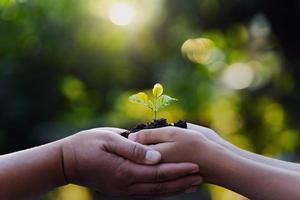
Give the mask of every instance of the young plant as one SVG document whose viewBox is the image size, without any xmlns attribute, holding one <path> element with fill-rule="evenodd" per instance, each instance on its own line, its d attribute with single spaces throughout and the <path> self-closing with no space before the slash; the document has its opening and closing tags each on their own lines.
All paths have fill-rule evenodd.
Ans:
<svg viewBox="0 0 300 200">
<path fill-rule="evenodd" d="M 171 101 L 176 101 L 178 100 L 167 95 L 163 94 L 163 87 L 161 84 L 157 83 L 156 83 L 153 88 L 152 91 L 153 95 L 153 99 L 151 100 L 148 99 L 148 95 L 146 93 L 142 92 L 140 92 L 129 97 L 129 100 L 134 103 L 140 104 L 145 106 L 152 110 L 154 118 L 155 121 L 157 118 L 157 113 L 160 109 L 164 108 L 169 105 Z"/>
</svg>

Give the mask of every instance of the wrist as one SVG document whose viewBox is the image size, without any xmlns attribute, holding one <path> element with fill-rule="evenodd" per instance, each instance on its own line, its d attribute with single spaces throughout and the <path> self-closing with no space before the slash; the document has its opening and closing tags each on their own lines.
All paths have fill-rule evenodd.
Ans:
<svg viewBox="0 0 300 200">
<path fill-rule="evenodd" d="M 49 145 L 53 145 L 55 148 L 57 153 L 56 154 L 55 161 L 56 165 L 55 166 L 55 171 L 53 168 L 53 170 L 55 173 L 54 177 L 56 177 L 56 187 L 59 187 L 68 184 L 67 180 L 65 176 L 64 169 L 64 163 L 62 145 L 62 140 L 61 140 L 54 142 L 49 144 Z"/>
<path fill-rule="evenodd" d="M 232 162 L 233 158 L 235 155 L 229 150 L 223 146 L 219 144 L 211 142 L 209 149 L 204 149 L 199 151 L 198 156 L 197 162 L 201 170 L 201 174 L 207 183 L 217 184 L 218 185 L 221 178 L 222 177 L 226 174 L 226 170 L 230 169 L 230 167 L 235 164 Z"/>
<path fill-rule="evenodd" d="M 74 183 L 74 184 L 78 183 L 78 181 L 76 177 L 76 159 L 74 150 L 72 142 L 70 138 L 69 137 L 62 140 L 61 141 L 61 156 L 62 170 L 62 174 L 64 178 L 66 184 Z"/>
<path fill-rule="evenodd" d="M 224 147 L 224 148 L 230 150 L 232 152 L 236 153 L 237 152 L 239 148 L 231 143 L 225 140 L 220 144 Z"/>
</svg>

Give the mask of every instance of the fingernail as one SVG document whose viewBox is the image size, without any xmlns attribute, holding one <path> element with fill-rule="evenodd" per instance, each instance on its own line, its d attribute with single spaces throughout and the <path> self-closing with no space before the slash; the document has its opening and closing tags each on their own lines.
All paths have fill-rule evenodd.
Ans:
<svg viewBox="0 0 300 200">
<path fill-rule="evenodd" d="M 145 160 L 146 158 L 146 163 L 149 164 L 154 164 L 160 161 L 161 157 L 161 154 L 159 152 L 152 150 L 148 150 L 146 153 Z"/>
<path fill-rule="evenodd" d="M 199 171 L 199 167 L 196 167 L 192 169 L 190 173 L 192 174 L 200 172 Z"/>
<path fill-rule="evenodd" d="M 191 185 L 193 186 L 197 186 L 203 183 L 203 182 L 202 178 L 198 178 L 198 179 L 194 181 Z"/>
<path fill-rule="evenodd" d="M 130 135 L 129 133 L 128 139 L 133 140 L 131 141 L 136 141 L 137 138 L 136 133 L 131 133 Z"/>
<path fill-rule="evenodd" d="M 189 188 L 188 189 L 183 192 L 185 193 L 193 193 L 197 191 L 197 188 L 193 187 Z"/>
</svg>

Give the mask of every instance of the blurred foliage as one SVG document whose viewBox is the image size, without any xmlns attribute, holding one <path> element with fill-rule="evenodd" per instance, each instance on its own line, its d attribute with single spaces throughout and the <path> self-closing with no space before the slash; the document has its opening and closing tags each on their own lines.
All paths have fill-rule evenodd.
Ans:
<svg viewBox="0 0 300 200">
<path fill-rule="evenodd" d="M 118 26 L 112 23 L 109 17 L 110 6 L 119 1 L 95 0 L 0 0 L 0 153 L 7 153 L 61 138 L 82 129 L 98 126 L 115 126 L 128 128 L 137 123 L 151 120 L 151 112 L 140 106 L 131 104 L 128 100 L 128 96 L 136 91 L 150 89 L 154 83 L 160 82 L 165 86 L 166 92 L 180 100 L 161 112 L 158 117 L 164 117 L 171 121 L 183 119 L 210 127 L 238 146 L 260 153 L 292 160 L 299 160 L 299 107 L 300 93 L 297 89 L 300 82 L 299 32 L 296 28 L 300 4 L 298 0 L 285 1 L 280 0 L 276 4 L 269 0 L 238 1 L 234 0 L 192 0 L 188 1 L 172 0 L 142 0 L 120 1 L 132 5 L 135 11 L 132 23 L 127 26 Z M 198 38 L 206 38 L 214 43 L 214 48 L 210 48 L 209 59 L 204 60 L 181 55 L 182 44 L 187 41 L 198 41 Z M 92 199 L 91 194 L 84 189 L 71 186 L 67 186 L 49 194 L 45 199 L 76 199 L 67 195 L 83 195 L 82 199 Z M 211 198 L 228 200 L 242 198 L 231 192 L 215 187 L 211 187 Z M 205 45 L 200 48 L 198 43 L 191 52 L 205 50 Z"/>
<path fill-rule="evenodd" d="M 71 200 L 69 199 L 76 200 L 89 200 L 93 198 L 88 190 L 89 189 L 79 186 L 70 184 L 59 188 L 56 190 L 52 192 L 51 192 L 44 198 L 42 199 L 49 200 L 53 199 L 58 200 Z"/>
</svg>

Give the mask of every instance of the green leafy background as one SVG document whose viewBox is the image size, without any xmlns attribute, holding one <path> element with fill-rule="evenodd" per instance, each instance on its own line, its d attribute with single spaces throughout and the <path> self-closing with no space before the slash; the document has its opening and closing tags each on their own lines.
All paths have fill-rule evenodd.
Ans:
<svg viewBox="0 0 300 200">
<path fill-rule="evenodd" d="M 299 155 L 299 105 L 300 93 L 297 89 L 300 82 L 299 31 L 296 27 L 299 20 L 299 1 L 295 0 L 286 1 L 254 0 L 250 1 L 224 0 L 141 0 L 121 1 L 131 3 L 136 9 L 136 15 L 132 24 L 123 27 L 113 24 L 107 16 L 110 5 L 118 1 L 98 0 L 0 0 L 0 153 L 7 153 L 55 140 L 75 133 L 79 130 L 100 126 L 113 126 L 128 128 L 137 123 L 149 121 L 152 116 L 151 111 L 129 102 L 128 97 L 132 94 L 142 90 L 150 90 L 156 82 L 162 83 L 167 94 L 180 100 L 160 112 L 158 116 L 173 121 L 180 119 L 211 127 L 224 137 L 236 145 L 255 152 L 297 162 Z M 187 39 L 203 37 L 213 40 L 217 47 L 211 62 L 207 64 L 199 64 L 191 62 L 181 54 L 181 46 Z M 51 192 L 42 199 L 103 199 L 107 198 L 83 188 L 70 185 Z M 181 199 L 245 199 L 227 190 L 212 186 L 205 186 L 195 195 L 180 196 Z M 247 71 L 235 71 L 241 67 Z M 235 88 L 245 84 L 243 89 Z"/>
</svg>

